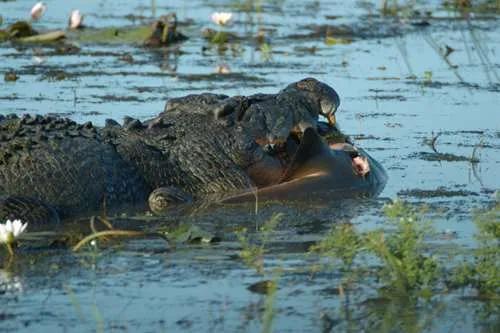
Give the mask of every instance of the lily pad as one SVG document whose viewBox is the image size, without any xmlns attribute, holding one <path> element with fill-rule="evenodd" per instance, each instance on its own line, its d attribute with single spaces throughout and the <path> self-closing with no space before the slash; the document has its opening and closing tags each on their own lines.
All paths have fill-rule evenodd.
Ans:
<svg viewBox="0 0 500 333">
<path fill-rule="evenodd" d="M 85 29 L 72 34 L 71 38 L 83 43 L 104 43 L 108 44 L 137 43 L 137 44 L 142 43 L 152 34 L 152 28 L 149 26 L 134 26 L 132 27 L 128 27 L 118 28 L 114 27 L 99 29 Z"/>
<path fill-rule="evenodd" d="M 18 41 L 22 43 L 48 43 L 57 41 L 62 39 L 66 37 L 66 35 L 64 31 L 58 30 L 60 31 L 54 31 L 42 34 L 27 37 L 19 38 Z"/>
</svg>

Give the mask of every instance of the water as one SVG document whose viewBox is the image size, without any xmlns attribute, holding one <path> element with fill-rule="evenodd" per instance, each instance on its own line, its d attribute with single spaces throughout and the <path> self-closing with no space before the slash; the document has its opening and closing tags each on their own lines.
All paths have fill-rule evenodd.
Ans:
<svg viewBox="0 0 500 333">
<path fill-rule="evenodd" d="M 52 113 L 65 115 L 79 122 L 90 121 L 101 126 L 106 118 L 122 119 L 126 114 L 145 120 L 161 112 L 168 98 L 206 91 L 229 94 L 275 93 L 293 81 L 312 76 L 336 88 L 343 102 L 337 116 L 343 130 L 386 167 L 390 179 L 380 198 L 361 203 L 312 207 L 274 207 L 261 210 L 260 223 L 274 211 L 285 211 L 285 218 L 265 258 L 266 268 L 284 268 L 274 304 L 274 330 L 295 332 L 327 329 L 330 317 L 336 330 L 358 330 L 378 316 L 357 320 L 355 309 L 377 293 L 367 287 L 351 296 L 351 309 L 345 309 L 336 289 L 341 277 L 331 272 L 312 274 L 308 267 L 318 259 L 304 255 L 309 245 L 320 239 L 333 222 L 350 221 L 363 230 L 381 226 L 381 205 L 399 195 L 419 205 L 429 205 L 437 231 L 454 230 L 457 238 L 449 242 L 461 247 L 473 247 L 475 230 L 470 213 L 491 203 L 500 184 L 499 172 L 500 120 L 498 116 L 500 32 L 497 15 L 475 14 L 470 26 L 463 20 L 456 20 L 456 13 L 442 10 L 437 0 L 417 4 L 417 8 L 434 12 L 428 28 L 410 25 L 421 20 L 402 22 L 378 16 L 379 1 L 261 1 L 258 10 L 244 11 L 245 1 L 73 1 L 53 0 L 42 20 L 33 25 L 40 31 L 65 27 L 70 10 L 77 7 L 86 15 L 85 24 L 93 28 L 141 24 L 170 11 L 175 11 L 182 25 L 179 29 L 191 39 L 170 50 L 148 50 L 136 45 L 79 43 L 80 53 L 55 55 L 52 47 L 0 44 L 0 74 L 12 68 L 21 78 L 16 82 L 1 82 L 0 105 L 1 114 Z M 10 265 L 6 259 L 0 275 L 0 331 L 173 331 L 259 331 L 266 297 L 247 291 L 247 287 L 263 278 L 237 258 L 239 247 L 232 232 L 240 224 L 251 228 L 256 222 L 252 206 L 233 210 L 220 209 L 173 219 L 194 222 L 225 236 L 219 245 L 170 247 L 157 240 L 137 240 L 107 249 L 74 255 L 65 250 L 26 250 Z M 438 299 L 447 306 L 439 312 L 420 310 L 418 320 L 432 319 L 424 331 L 478 331 L 480 305 L 465 301 L 456 295 Z M 245 38 L 224 53 L 214 47 L 204 50 L 208 44 L 200 35 L 201 28 L 212 27 L 210 13 L 221 10 L 236 12 L 233 24 L 227 29 Z M 312 33 L 323 24 L 356 26 L 360 30 L 351 37 L 353 43 L 328 45 L 324 33 Z M 28 15 L 32 1 L 0 2 L 4 26 Z M 421 154 L 434 152 L 426 142 L 436 135 L 436 151 L 470 158 L 475 148 L 479 163 L 464 161 L 428 161 Z M 272 52 L 262 52 L 252 36 L 264 28 Z M 68 76 L 63 80 L 52 80 L 48 72 L 62 69 Z M 446 59 L 440 55 L 433 45 L 455 49 Z M 223 64 L 230 69 L 230 74 L 217 74 L 215 69 Z M 124 54 L 132 55 L 132 64 L 119 59 Z"/>
</svg>

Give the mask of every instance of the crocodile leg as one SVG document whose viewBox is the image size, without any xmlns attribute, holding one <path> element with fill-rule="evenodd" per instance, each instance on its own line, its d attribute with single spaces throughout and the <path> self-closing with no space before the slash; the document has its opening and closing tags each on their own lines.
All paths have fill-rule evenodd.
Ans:
<svg viewBox="0 0 500 333">
<path fill-rule="evenodd" d="M 159 215 L 165 214 L 172 206 L 184 203 L 189 203 L 193 201 L 193 198 L 188 194 L 174 186 L 170 186 L 166 187 L 161 187 L 154 190 L 150 195 L 148 200 L 150 209 L 154 214 Z"/>
</svg>

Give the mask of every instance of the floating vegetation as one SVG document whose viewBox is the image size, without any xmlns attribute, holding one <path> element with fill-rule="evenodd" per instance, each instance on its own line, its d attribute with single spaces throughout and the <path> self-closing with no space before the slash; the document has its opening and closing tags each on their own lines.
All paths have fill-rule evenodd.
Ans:
<svg viewBox="0 0 500 333">
<path fill-rule="evenodd" d="M 329 46 L 346 44 L 350 44 L 352 41 L 352 40 L 340 38 L 336 38 L 331 36 L 327 36 L 325 39 L 325 44 Z"/>
<path fill-rule="evenodd" d="M 4 81 L 7 82 L 14 82 L 18 80 L 19 78 L 19 77 L 15 71 L 11 70 L 4 74 Z"/>
<path fill-rule="evenodd" d="M 448 197 L 459 197 L 476 196 L 480 195 L 476 192 L 464 190 L 450 190 L 445 187 L 441 186 L 433 190 L 416 189 L 412 189 L 402 190 L 398 192 L 398 196 L 403 196 L 419 198 L 421 199 L 425 198 Z"/>
<path fill-rule="evenodd" d="M 479 163 L 479 159 L 473 156 L 469 157 L 465 156 L 457 155 L 449 153 L 424 152 L 420 152 L 409 156 L 412 158 L 419 158 L 423 160 L 430 161 L 435 161 L 458 162 L 462 162 Z"/>
<path fill-rule="evenodd" d="M 117 28 L 113 27 L 100 29 L 85 29 L 74 33 L 74 39 L 79 42 L 86 43 L 106 43 L 112 44 L 135 43 L 140 44 L 147 40 L 150 36 L 152 32 L 152 28 L 149 26 L 132 26 L 130 27 L 123 27 Z"/>
<path fill-rule="evenodd" d="M 498 201 L 493 208 L 488 210 L 477 212 L 474 218 L 474 222 L 478 230 L 476 238 L 479 245 L 474 251 L 474 260 L 467 260 L 454 270 L 454 275 L 452 279 L 454 286 L 459 286 L 463 287 L 468 286 L 473 288 L 478 291 L 478 296 L 481 297 L 500 300 L 500 223 L 500 204 Z"/>
</svg>

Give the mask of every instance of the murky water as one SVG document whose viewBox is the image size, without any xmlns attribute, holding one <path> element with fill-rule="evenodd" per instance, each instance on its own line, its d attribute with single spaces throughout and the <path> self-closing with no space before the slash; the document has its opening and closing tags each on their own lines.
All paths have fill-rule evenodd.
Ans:
<svg viewBox="0 0 500 333">
<path fill-rule="evenodd" d="M 367 288 L 353 294 L 348 308 L 336 288 L 341 277 L 336 273 L 312 273 L 308 267 L 318 259 L 304 254 L 310 245 L 321 238 L 332 223 L 349 220 L 362 229 L 370 229 L 382 223 L 380 207 L 390 198 L 403 197 L 415 203 L 429 205 L 437 231 L 456 231 L 453 243 L 460 247 L 474 247 L 471 211 L 491 203 L 500 184 L 500 120 L 498 113 L 500 82 L 500 28 L 498 15 L 476 13 L 469 23 L 455 18 L 459 14 L 441 9 L 439 1 L 420 1 L 416 9 L 433 11 L 427 27 L 419 25 L 423 19 L 400 20 L 379 17 L 380 1 L 146 1 L 50 1 L 44 19 L 33 24 L 39 31 L 65 27 L 70 9 L 77 8 L 86 14 L 85 23 L 92 28 L 132 26 L 149 22 L 155 17 L 175 10 L 188 41 L 168 50 L 150 50 L 131 44 L 78 43 L 81 52 L 55 55 L 53 47 L 0 44 L 0 73 L 15 69 L 20 78 L 15 82 L 0 82 L 0 113 L 54 113 L 102 125 L 106 118 L 120 119 L 127 115 L 147 119 L 162 111 L 167 98 L 206 91 L 230 94 L 274 93 L 290 83 L 311 75 L 337 89 L 343 101 L 337 117 L 344 131 L 386 167 L 390 179 L 381 197 L 369 201 L 301 207 L 267 207 L 256 218 L 252 207 L 213 210 L 173 219 L 193 222 L 224 235 L 218 245 L 184 246 L 175 250 L 156 240 L 130 241 L 126 245 L 74 255 L 64 250 L 27 250 L 0 271 L 0 331 L 222 331 L 259 331 L 267 297 L 248 291 L 246 287 L 264 278 L 238 259 L 239 243 L 227 231 L 239 225 L 251 226 L 262 222 L 276 210 L 286 214 L 265 258 L 266 269 L 283 269 L 274 303 L 273 329 L 280 332 L 326 331 L 330 328 L 348 331 L 370 330 L 369 324 L 377 318 L 398 318 L 398 306 L 382 307 L 387 312 L 358 318 L 350 313 L 377 293 Z M 458 297 L 443 296 L 436 311 L 423 309 L 407 325 L 420 326 L 426 331 L 477 331 L 481 320 L 474 306 Z M 235 11 L 234 23 L 227 29 L 244 38 L 224 52 L 210 46 L 200 35 L 204 27 L 214 28 L 209 15 L 217 10 Z M 27 19 L 32 1 L 0 1 L 3 27 L 21 18 Z M 348 44 L 327 42 L 324 25 L 345 25 L 357 28 Z M 259 30 L 265 31 L 268 47 L 262 49 L 253 38 Z M 480 159 L 478 163 L 453 160 L 461 157 Z M 231 73 L 218 74 L 217 66 L 226 66 Z M 446 45 L 455 50 L 446 57 L 442 53 Z M 440 154 L 452 154 L 452 161 L 440 160 Z M 65 78 L 59 81 L 53 71 L 65 72 Z M 434 151 L 428 143 L 437 134 Z M 132 56 L 133 62 L 123 60 L 124 53 Z M 396 331 L 409 331 L 402 327 L 392 327 Z M 245 10 L 253 2 L 253 10 Z"/>
</svg>

